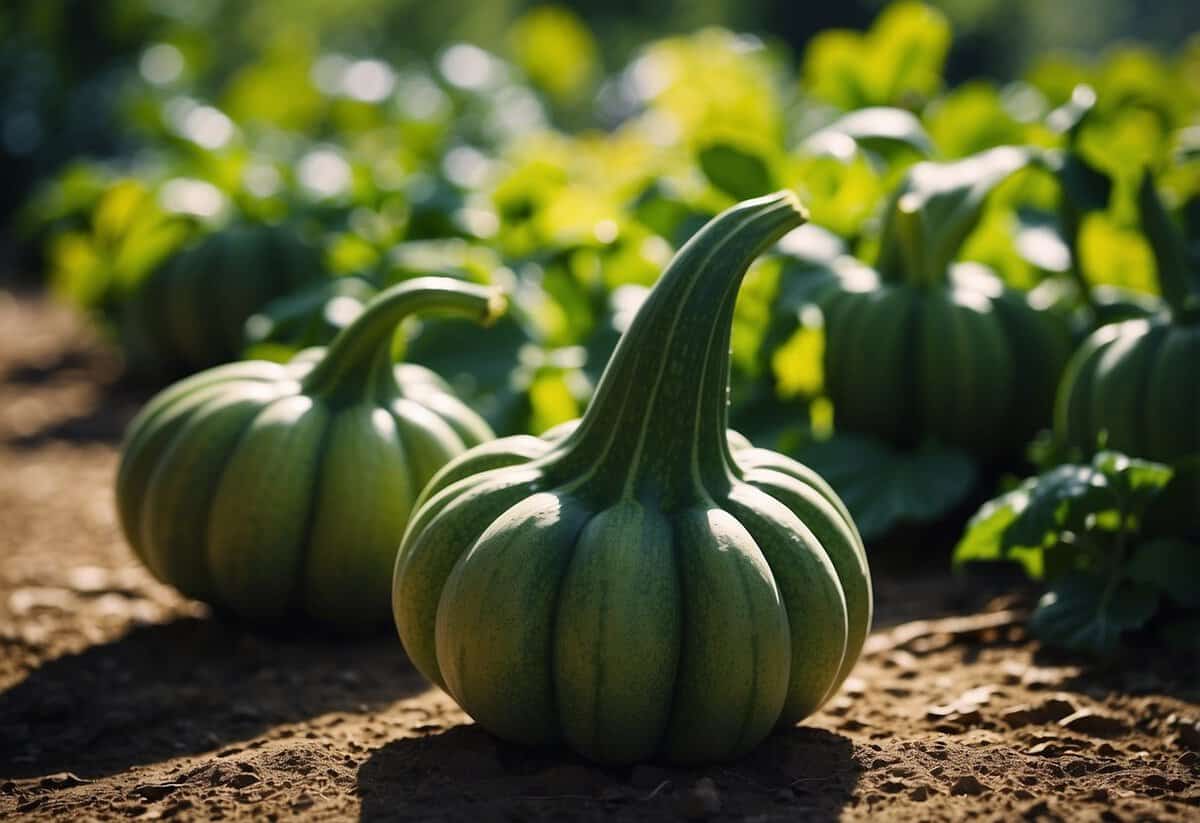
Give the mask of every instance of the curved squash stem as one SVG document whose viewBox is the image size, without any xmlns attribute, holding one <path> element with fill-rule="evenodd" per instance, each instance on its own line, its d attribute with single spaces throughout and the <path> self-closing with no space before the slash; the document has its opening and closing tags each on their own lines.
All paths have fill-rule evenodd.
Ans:
<svg viewBox="0 0 1200 823">
<path fill-rule="evenodd" d="M 805 213 L 792 192 L 781 192 L 735 205 L 709 222 L 678 252 L 621 339 L 600 380 L 597 391 L 577 431 L 564 443 L 561 464 L 590 473 L 611 497 L 653 496 L 666 506 L 694 498 L 702 477 L 729 471 L 725 441 L 725 403 L 728 386 L 729 335 L 736 292 L 750 264 L 784 234 L 805 221 Z"/>
<path fill-rule="evenodd" d="M 390 346 L 398 326 L 408 316 L 418 313 L 435 312 L 446 315 L 473 318 L 487 325 L 504 313 L 508 302 L 501 291 L 494 287 L 477 285 L 446 277 L 422 277 L 403 282 L 380 293 L 367 306 L 360 316 L 338 334 L 319 363 L 302 379 L 304 393 L 329 395 L 339 392 L 348 385 L 360 385 L 368 379 L 379 357 L 391 358 Z"/>
</svg>

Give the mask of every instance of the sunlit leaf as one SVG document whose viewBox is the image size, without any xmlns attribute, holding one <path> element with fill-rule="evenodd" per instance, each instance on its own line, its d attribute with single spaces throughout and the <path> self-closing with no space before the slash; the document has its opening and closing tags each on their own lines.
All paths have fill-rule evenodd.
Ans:
<svg viewBox="0 0 1200 823">
<path fill-rule="evenodd" d="M 736 200 L 748 199 L 769 193 L 777 187 L 767 161 L 761 156 L 728 143 L 713 143 L 701 149 L 698 156 L 700 167 L 713 185 Z"/>
<path fill-rule="evenodd" d="M 919 154 L 927 156 L 933 154 L 933 146 L 919 119 L 909 111 L 893 107 L 870 107 L 850 112 L 809 137 L 805 143 L 810 147 L 820 144 L 835 135 L 844 135 L 865 149 L 882 152 L 903 146 Z"/>
<path fill-rule="evenodd" d="M 1022 143 L 1026 136 L 1026 127 L 1015 120 L 1005 108 L 1001 96 L 994 85 L 980 81 L 972 81 L 958 87 L 931 103 L 924 116 L 932 140 L 943 157 L 950 158 L 965 157 L 998 146 Z"/>
<path fill-rule="evenodd" d="M 510 30 L 509 39 L 518 64 L 535 84 L 557 99 L 563 101 L 574 100 L 585 94 L 594 80 L 598 69 L 597 46 L 590 32 L 582 20 L 565 6 L 552 5 L 535 7 L 517 19 Z"/>
</svg>

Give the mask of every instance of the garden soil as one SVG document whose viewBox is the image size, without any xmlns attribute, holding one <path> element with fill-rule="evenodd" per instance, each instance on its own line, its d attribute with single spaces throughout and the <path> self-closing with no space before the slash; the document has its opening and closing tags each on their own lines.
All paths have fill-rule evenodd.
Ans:
<svg viewBox="0 0 1200 823">
<path fill-rule="evenodd" d="M 1102 666 L 1042 651 L 1021 629 L 1028 596 L 998 600 L 939 571 L 878 571 L 878 621 L 862 661 L 839 695 L 806 724 L 778 732 L 741 761 L 695 769 L 655 765 L 602 769 L 560 750 L 527 750 L 493 740 L 411 668 L 393 634 L 355 642 L 302 629 L 265 634 L 220 620 L 156 582 L 134 560 L 115 524 L 111 489 L 123 427 L 148 394 L 123 384 L 118 361 L 77 316 L 36 296 L 0 293 L 0 818 L 57 819 L 589 820 L 593 819 L 848 820 L 1200 820 L 1200 674 L 1197 663 L 1148 648 Z"/>
</svg>

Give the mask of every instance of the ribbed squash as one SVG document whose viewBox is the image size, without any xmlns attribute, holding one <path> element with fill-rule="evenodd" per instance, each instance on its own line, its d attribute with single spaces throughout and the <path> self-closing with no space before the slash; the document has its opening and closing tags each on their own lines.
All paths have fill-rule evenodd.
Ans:
<svg viewBox="0 0 1200 823">
<path fill-rule="evenodd" d="M 1180 470 L 1166 496 L 1172 522 L 1200 532 L 1200 472 L 1188 462 L 1200 461 L 1200 271 L 1189 262 L 1186 247 L 1168 218 L 1149 175 L 1144 176 L 1139 192 L 1141 223 L 1154 251 L 1161 293 L 1168 309 L 1156 316 L 1105 326 L 1094 332 L 1073 357 L 1064 376 L 1057 401 L 1055 427 L 1060 441 L 1089 455 L 1101 446 L 1152 460 L 1177 464 Z"/>
<path fill-rule="evenodd" d="M 398 322 L 414 311 L 440 311 L 490 320 L 503 310 L 504 301 L 495 290 L 446 278 L 420 278 L 385 290 L 325 350 L 307 349 L 286 366 L 264 361 L 239 362 L 202 372 L 163 390 L 130 424 L 115 485 L 121 526 L 134 551 L 156 577 L 188 595 L 247 618 L 270 620 L 302 614 L 349 630 L 386 624 L 393 559 L 415 500 L 425 483 L 453 457 L 493 436 L 486 423 L 457 399 L 439 376 L 419 366 L 393 363 L 391 345 Z"/>
<path fill-rule="evenodd" d="M 1069 331 L 1061 319 L 1034 308 L 1025 294 L 1009 289 L 987 269 L 979 264 L 952 264 L 963 241 L 977 223 L 987 192 L 1030 159 L 1022 150 L 1003 147 L 952 164 L 920 163 L 912 168 L 893 197 L 885 217 L 880 257 L 875 271 L 846 258 L 838 262 L 834 282 L 814 297 L 825 315 L 825 387 L 833 402 L 837 428 L 870 434 L 903 446 L 929 439 L 963 448 L 984 458 L 1017 454 L 1039 428 L 1050 425 L 1055 390 L 1070 349 Z"/>
<path fill-rule="evenodd" d="M 622 337 L 583 418 L 537 438 L 517 435 L 475 448 L 449 464 L 425 489 L 397 558 L 392 604 L 400 637 L 416 668 L 451 694 L 481 725 L 501 737 L 526 744 L 565 744 L 598 762 L 625 763 L 653 758 L 682 762 L 725 760 L 749 750 L 778 725 L 794 723 L 822 706 L 854 666 L 867 633 L 872 609 L 870 575 L 860 537 L 841 501 L 813 471 L 781 455 L 756 448 L 726 428 L 731 320 L 739 283 L 753 259 L 804 217 L 793 194 L 781 193 L 740 204 L 714 218 L 679 251 Z"/>
<path fill-rule="evenodd" d="M 122 316 L 122 340 L 134 372 L 150 375 L 187 373 L 235 359 L 244 348 L 246 320 L 273 299 L 293 292 L 322 278 L 321 250 L 304 240 L 294 228 L 284 225 L 236 225 L 208 235 L 167 260 L 141 283 L 131 296 Z"/>
</svg>

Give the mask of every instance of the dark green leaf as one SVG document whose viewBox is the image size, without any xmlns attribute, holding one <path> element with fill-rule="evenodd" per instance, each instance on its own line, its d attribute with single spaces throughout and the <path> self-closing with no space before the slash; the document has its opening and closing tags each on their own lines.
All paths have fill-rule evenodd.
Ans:
<svg viewBox="0 0 1200 823">
<path fill-rule="evenodd" d="M 968 456 L 958 450 L 930 447 L 902 452 L 869 437 L 840 433 L 831 439 L 804 446 L 797 456 L 824 476 L 844 499 L 864 537 L 871 539 L 882 535 L 900 523 L 927 523 L 936 520 L 960 504 L 972 490 L 977 478 L 977 466 Z"/>
<path fill-rule="evenodd" d="M 1124 500 L 1127 514 L 1140 515 L 1147 504 L 1157 496 L 1170 482 L 1174 474 L 1174 469 L 1167 465 L 1137 458 L 1132 458 L 1115 451 L 1101 451 L 1093 457 L 1092 465 L 1108 479 L 1109 484 Z"/>
<path fill-rule="evenodd" d="M 1003 536 L 1002 545 L 1006 551 L 1016 548 L 1036 548 L 1048 546 L 1055 542 L 1060 531 L 1070 527 L 1082 528 L 1085 513 L 1105 511 L 1114 507 L 1116 503 L 1106 486 L 1105 478 L 1089 466 L 1063 465 L 1026 482 L 1011 495 L 1011 504 L 1016 508 L 1018 515 Z"/>
<path fill-rule="evenodd" d="M 1141 544 L 1135 550 L 1127 565 L 1127 573 L 1130 579 L 1136 582 L 1152 586 L 1164 592 L 1178 605 L 1189 608 L 1200 608 L 1200 546 L 1176 539 L 1158 539 Z"/>
<path fill-rule="evenodd" d="M 1065 156 L 1056 173 L 1068 205 L 1078 213 L 1085 213 L 1104 210 L 1108 207 L 1112 192 L 1113 182 L 1108 175 L 1091 164 L 1078 153 L 1069 152 Z"/>
<path fill-rule="evenodd" d="M 712 143 L 699 152 L 699 162 L 702 170 L 713 186 L 736 200 L 743 200 L 766 194 L 777 188 L 773 175 L 765 159 L 742 148 L 726 143 Z"/>
<path fill-rule="evenodd" d="M 1053 585 L 1041 600 L 1030 621 L 1031 630 L 1045 643 L 1070 650 L 1101 656 L 1111 655 L 1118 648 L 1121 633 L 1144 626 L 1157 610 L 1159 595 L 1154 587 L 1133 583 L 1126 583 L 1110 589 L 1104 579 L 1084 574 L 1072 574 Z"/>
</svg>

